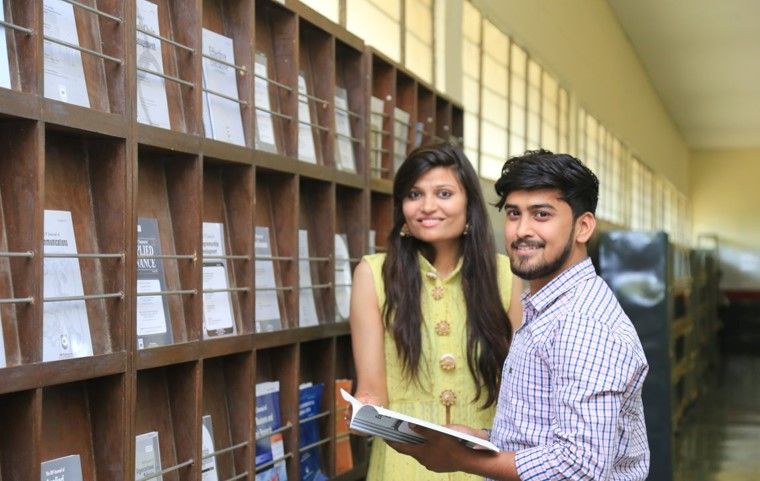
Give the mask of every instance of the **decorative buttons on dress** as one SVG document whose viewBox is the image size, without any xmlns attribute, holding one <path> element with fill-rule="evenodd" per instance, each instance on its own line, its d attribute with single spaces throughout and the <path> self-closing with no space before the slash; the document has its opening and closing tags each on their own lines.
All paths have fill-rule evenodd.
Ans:
<svg viewBox="0 0 760 481">
<path fill-rule="evenodd" d="M 440 320 L 442 321 L 438 321 L 435 325 L 435 331 L 437 335 L 442 336 L 447 336 L 450 334 L 451 328 L 449 322 L 445 320 Z"/>
<path fill-rule="evenodd" d="M 453 406 L 456 402 L 456 395 L 453 390 L 445 389 L 440 393 L 439 399 L 442 404 L 447 407 Z"/>
<path fill-rule="evenodd" d="M 439 366 L 445 371 L 453 371 L 456 367 L 456 359 L 454 355 L 449 353 L 445 353 L 447 354 L 442 355 L 439 361 Z"/>
<path fill-rule="evenodd" d="M 441 286 L 435 286 L 432 291 L 432 295 L 433 299 L 437 301 L 442 299 L 444 295 L 444 288 Z"/>
<path fill-rule="evenodd" d="M 432 271 L 427 271 L 425 274 L 429 279 L 434 280 L 438 277 L 436 273 Z"/>
</svg>

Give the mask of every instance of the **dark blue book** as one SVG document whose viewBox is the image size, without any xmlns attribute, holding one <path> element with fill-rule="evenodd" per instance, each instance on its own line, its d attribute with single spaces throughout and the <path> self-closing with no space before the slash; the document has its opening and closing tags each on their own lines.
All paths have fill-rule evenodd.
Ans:
<svg viewBox="0 0 760 481">
<path fill-rule="evenodd" d="M 319 413 L 321 404 L 324 385 L 306 383 L 299 388 L 299 416 L 300 448 L 311 446 L 320 441 L 320 434 L 319 423 L 321 418 L 308 420 Z M 328 479 L 321 470 L 321 464 L 320 447 L 317 445 L 300 452 L 300 472 L 302 481 L 324 481 Z"/>
<path fill-rule="evenodd" d="M 255 409 L 256 423 L 256 442 L 255 447 L 256 481 L 287 481 L 286 464 L 284 460 L 284 446 L 282 433 L 270 434 L 282 426 L 280 408 L 279 381 L 260 383 L 256 385 L 256 405 Z"/>
</svg>

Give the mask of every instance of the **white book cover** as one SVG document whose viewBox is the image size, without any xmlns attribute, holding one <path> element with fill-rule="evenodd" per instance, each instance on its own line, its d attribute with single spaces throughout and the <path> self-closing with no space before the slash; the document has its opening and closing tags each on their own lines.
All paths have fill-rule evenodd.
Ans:
<svg viewBox="0 0 760 481">
<path fill-rule="evenodd" d="M 382 99 L 372 96 L 370 99 L 370 163 L 372 170 L 371 174 L 376 177 L 380 177 L 382 173 L 382 157 L 383 135 L 383 118 L 385 105 Z"/>
<path fill-rule="evenodd" d="M 80 455 L 69 455 L 63 457 L 41 462 L 41 466 L 40 481 L 83 481 Z"/>
<path fill-rule="evenodd" d="M 410 114 L 407 112 L 397 107 L 394 107 L 394 163 L 394 174 L 406 158 L 408 145 L 408 139 L 410 120 Z"/>
<path fill-rule="evenodd" d="M 157 294 L 151 296 L 146 294 L 163 292 L 166 285 L 162 258 L 158 257 L 162 255 L 159 227 L 157 219 L 153 218 L 138 218 L 137 231 L 137 271 L 136 288 L 138 295 L 136 301 L 136 323 L 137 345 L 139 349 L 169 344 L 173 340 L 169 310 L 168 299 L 165 295 Z"/>
<path fill-rule="evenodd" d="M 335 287 L 336 309 L 336 320 L 343 321 L 349 320 L 351 287 L 352 283 L 350 258 L 347 239 L 347 235 L 335 233 Z"/>
<path fill-rule="evenodd" d="M 313 287 L 309 257 L 309 250 L 308 231 L 300 228 L 298 232 L 299 252 L 299 316 L 299 327 L 310 326 L 319 324 L 316 308 L 315 299 L 315 290 Z"/>
<path fill-rule="evenodd" d="M 244 146 L 245 142 L 241 113 L 241 107 L 239 103 L 216 94 L 221 94 L 234 99 L 239 99 L 237 79 L 237 70 L 233 67 L 214 60 L 218 59 L 229 64 L 235 64 L 234 47 L 233 39 L 204 28 L 202 32 L 202 46 L 203 50 L 202 69 L 204 88 L 208 90 L 204 92 L 203 99 L 207 113 L 204 117 L 204 127 L 207 138 L 210 134 L 216 140 Z M 207 120 L 211 125 L 205 125 Z"/>
<path fill-rule="evenodd" d="M 213 425 L 211 415 L 204 415 L 202 418 L 202 434 L 202 450 L 201 473 L 201 481 L 219 481 L 219 476 L 217 471 L 216 456 L 212 454 L 215 451 L 213 433 Z"/>
<path fill-rule="evenodd" d="M 43 302 L 43 361 L 48 361 L 93 355 L 92 344 L 85 300 Z M 80 266 L 78 258 L 46 258 L 44 260 L 43 293 L 44 299 L 84 295 Z M 77 254 L 77 249 L 71 212 L 55 210 L 44 210 L 44 233 L 43 246 L 44 254 Z"/>
<path fill-rule="evenodd" d="M 363 433 L 377 436 L 383 439 L 401 443 L 421 444 L 425 442 L 425 438 L 411 429 L 410 424 L 433 430 L 454 437 L 463 444 L 473 449 L 482 449 L 499 452 L 498 448 L 490 441 L 443 426 L 381 407 L 362 403 L 343 389 L 339 390 L 343 398 L 351 403 L 352 413 L 349 425 L 350 429 Z"/>
<path fill-rule="evenodd" d="M 375 254 L 376 252 L 376 230 L 372 229 L 371 228 L 368 232 L 368 254 Z"/>
<path fill-rule="evenodd" d="M 80 51 L 45 39 L 44 44 L 44 96 L 50 98 L 86 107 L 90 106 Z M 43 7 L 43 27 L 45 36 L 80 46 L 74 13 L 74 6 L 62 0 L 44 0 Z"/>
<path fill-rule="evenodd" d="M 170 129 L 170 119 L 165 85 L 165 81 L 162 77 L 138 70 L 136 74 L 137 82 L 137 122 Z M 138 67 L 160 74 L 164 74 L 161 40 L 141 32 L 136 32 L 136 62 Z M 156 4 L 146 0 L 136 0 L 136 21 L 137 27 L 145 31 L 160 35 L 158 8 Z"/>
<path fill-rule="evenodd" d="M 336 147 L 336 164 L 340 170 L 356 173 L 356 167 L 354 151 L 354 146 L 352 140 L 351 125 L 348 110 L 348 96 L 346 88 L 336 87 L 335 100 Z"/>
<path fill-rule="evenodd" d="M 261 52 L 257 52 L 255 58 L 254 73 L 255 71 L 254 89 L 256 117 L 256 148 L 262 150 L 267 150 L 273 152 L 277 151 L 275 138 L 273 121 L 271 111 L 271 103 L 269 93 L 269 83 L 264 79 L 269 79 L 268 70 L 268 60 L 265 54 Z"/>
<path fill-rule="evenodd" d="M 255 271 L 255 285 L 256 289 L 255 302 L 255 312 L 256 332 L 264 332 L 278 330 L 282 328 L 281 316 L 278 299 L 274 269 L 274 264 L 271 258 L 272 252 L 269 229 L 268 227 L 258 226 L 255 229 Z M 261 257 L 265 259 L 257 259 Z"/>
<path fill-rule="evenodd" d="M 135 447 L 135 481 L 140 481 L 144 479 L 154 481 L 163 481 L 162 475 L 156 475 L 162 470 L 159 443 L 159 435 L 157 431 L 151 431 L 136 436 Z"/>
<path fill-rule="evenodd" d="M 11 83 L 9 57 L 6 33 L 6 29 L 4 26 L 0 26 L 0 87 L 8 88 L 12 87 Z M 0 20 L 6 21 L 4 10 L 4 5 L 2 1 L 0 1 Z"/>
<path fill-rule="evenodd" d="M 6 367 L 7 363 L 5 350 L 4 339 L 3 326 L 2 317 L 0 314 L 0 368 Z"/>
<path fill-rule="evenodd" d="M 299 100 L 299 126 L 298 149 L 298 158 L 303 161 L 315 164 L 317 163 L 313 129 L 311 125 L 312 123 L 310 108 L 310 99 L 307 97 L 308 91 L 304 72 L 300 72 L 298 78 Z"/>
<path fill-rule="evenodd" d="M 224 227 L 223 223 L 204 222 L 202 227 L 203 233 L 203 252 L 204 258 L 202 270 L 203 276 L 203 291 L 229 289 L 228 263 L 224 258 L 212 259 L 206 259 L 206 256 L 225 256 L 225 246 Z M 226 335 L 232 335 L 236 333 L 232 303 L 231 292 L 203 292 L 203 301 L 204 337 L 214 337 Z"/>
</svg>

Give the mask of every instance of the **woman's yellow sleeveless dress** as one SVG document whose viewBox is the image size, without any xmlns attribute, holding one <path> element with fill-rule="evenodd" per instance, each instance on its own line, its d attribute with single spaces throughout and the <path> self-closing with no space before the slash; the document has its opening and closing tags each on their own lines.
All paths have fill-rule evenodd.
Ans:
<svg viewBox="0 0 760 481">
<path fill-rule="evenodd" d="M 386 330 L 384 342 L 389 409 L 441 424 L 446 424 L 446 408 L 441 401 L 442 396 L 455 395 L 455 402 L 450 409 L 450 422 L 475 427 L 490 427 L 494 416 L 494 407 L 483 410 L 484 390 L 478 403 L 474 402 L 476 387 L 467 365 L 466 352 L 466 307 L 461 284 L 461 257 L 455 269 L 445 278 L 441 278 L 434 267 L 423 256 L 419 255 L 420 274 L 422 278 L 422 348 L 419 383 L 411 382 L 403 376 L 401 364 L 392 335 Z M 399 454 L 379 439 L 373 439 L 367 481 L 423 481 L 435 480 L 458 481 L 479 480 L 483 477 L 460 473 L 433 474 L 410 457 Z M 506 311 L 509 302 L 511 289 L 511 274 L 508 258 L 498 254 L 497 269 L 501 300 Z M 386 254 L 376 254 L 363 257 L 371 267 L 379 307 L 385 304 L 385 292 L 381 270 Z"/>
</svg>

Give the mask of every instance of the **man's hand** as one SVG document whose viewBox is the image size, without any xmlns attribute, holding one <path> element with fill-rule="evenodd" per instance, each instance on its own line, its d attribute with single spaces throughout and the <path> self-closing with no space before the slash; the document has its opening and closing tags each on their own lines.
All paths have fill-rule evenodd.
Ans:
<svg viewBox="0 0 760 481">
<path fill-rule="evenodd" d="M 475 450 L 467 447 L 454 437 L 432 430 L 417 426 L 412 426 L 413 430 L 426 438 L 426 442 L 421 444 L 399 443 L 386 441 L 388 445 L 398 452 L 412 457 L 429 470 L 436 472 L 448 472 L 463 471 L 478 474 L 478 466 L 482 457 L 490 457 L 497 453 L 481 450 Z M 482 436 L 482 434 L 475 434 L 476 430 L 463 426 L 447 426 L 462 432 Z"/>
</svg>

